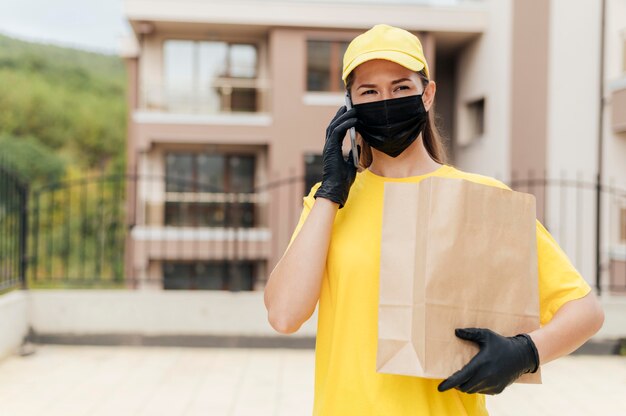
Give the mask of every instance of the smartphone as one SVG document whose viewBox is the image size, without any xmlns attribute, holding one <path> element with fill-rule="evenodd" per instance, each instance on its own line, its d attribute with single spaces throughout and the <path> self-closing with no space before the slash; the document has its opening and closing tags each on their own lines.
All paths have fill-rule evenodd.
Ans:
<svg viewBox="0 0 626 416">
<path fill-rule="evenodd" d="M 356 143 L 356 135 L 355 128 L 353 127 L 349 129 L 351 143 L 352 157 L 354 166 L 357 168 L 359 167 L 359 163 L 358 158 L 359 158 L 358 151 Z M 346 109 L 349 110 L 352 108 L 352 103 L 350 95 L 347 90 L 345 96 L 345 101 Z"/>
</svg>

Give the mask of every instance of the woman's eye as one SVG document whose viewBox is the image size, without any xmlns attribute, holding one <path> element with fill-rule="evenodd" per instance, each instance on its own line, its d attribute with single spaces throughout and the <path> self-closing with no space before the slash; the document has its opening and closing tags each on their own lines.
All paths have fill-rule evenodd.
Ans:
<svg viewBox="0 0 626 416">
<path fill-rule="evenodd" d="M 374 93 L 377 91 L 373 90 L 367 90 L 363 92 L 362 95 L 371 94 L 369 93 Z"/>
<path fill-rule="evenodd" d="M 397 90 L 404 89 L 410 89 L 410 87 L 405 85 L 401 85 L 403 86 L 399 86 L 397 89 Z"/>
</svg>

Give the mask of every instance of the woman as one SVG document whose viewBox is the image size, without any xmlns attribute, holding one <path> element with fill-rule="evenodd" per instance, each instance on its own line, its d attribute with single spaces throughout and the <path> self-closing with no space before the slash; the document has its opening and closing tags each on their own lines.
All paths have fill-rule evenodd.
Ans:
<svg viewBox="0 0 626 416">
<path fill-rule="evenodd" d="M 287 250 L 272 272 L 265 290 L 265 301 L 271 325 L 280 333 L 293 333 L 312 315 L 319 299 L 316 350 L 314 415 L 334 416 L 483 415 L 487 413 L 483 394 L 497 394 L 523 373 L 536 371 L 539 366 L 573 351 L 598 331 L 604 321 L 603 312 L 590 288 L 543 226 L 536 221 L 538 256 L 541 329 L 507 338 L 485 328 L 457 329 L 456 336 L 477 343 L 481 350 L 465 367 L 445 380 L 438 380 L 378 373 L 375 369 L 376 362 L 380 243 L 384 182 L 418 182 L 428 176 L 461 178 L 479 183 L 509 189 L 506 185 L 490 177 L 464 172 L 445 163 L 445 153 L 431 113 L 437 87 L 429 77 L 428 67 L 419 39 L 405 30 L 379 24 L 354 39 L 345 52 L 343 78 L 354 105 L 354 109 L 341 108 L 328 127 L 323 153 L 323 180 L 314 185 L 304 201 L 302 213 Z M 341 146 L 346 133 L 352 126 L 359 132 L 360 171 L 343 158 Z"/>
</svg>

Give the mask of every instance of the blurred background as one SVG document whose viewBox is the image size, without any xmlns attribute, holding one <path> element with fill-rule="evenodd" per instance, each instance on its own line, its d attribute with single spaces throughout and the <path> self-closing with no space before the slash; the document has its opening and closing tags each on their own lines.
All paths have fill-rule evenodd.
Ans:
<svg viewBox="0 0 626 416">
<path fill-rule="evenodd" d="M 0 17 L 0 357 L 0 398 L 16 398 L 8 415 L 57 409 L 60 414 L 192 414 L 260 414 L 262 404 L 271 403 L 267 414 L 310 414 L 313 351 L 315 344 L 316 313 L 295 335 L 279 335 L 268 325 L 262 291 L 271 271 L 285 249 L 302 210 L 302 198 L 321 177 L 321 156 L 326 126 L 343 101 L 342 58 L 349 41 L 378 22 L 411 30 L 422 42 L 437 89 L 436 111 L 452 166 L 490 176 L 537 197 L 537 215 L 601 299 L 607 316 L 603 330 L 577 352 L 619 361 L 578 361 L 562 371 L 589 371 L 587 394 L 593 391 L 594 367 L 619 368 L 622 389 L 626 383 L 626 318 L 626 0 L 340 0 L 118 0 L 105 2 L 68 0 L 3 2 Z M 174 366 L 184 379 L 198 363 L 228 362 L 212 380 L 185 386 L 195 392 L 205 383 L 223 408 L 205 401 L 181 411 L 159 393 L 149 396 L 153 407 L 137 404 L 136 382 L 125 396 L 104 393 L 95 400 L 92 389 L 68 396 L 59 409 L 33 397 L 51 397 L 50 385 L 74 386 L 87 367 L 109 382 L 125 372 L 99 373 L 86 345 L 110 346 L 92 353 L 125 364 L 147 355 L 123 346 L 152 346 L 165 356 L 197 346 L 208 355 Z M 49 372 L 51 362 L 63 362 L 75 354 L 86 354 L 71 381 L 59 382 L 72 371 L 59 373 L 24 393 L 33 373 Z M 242 359 L 251 365 L 238 367 L 242 375 L 218 394 L 214 388 L 228 379 L 229 367 Z M 273 385 L 271 392 L 247 401 L 240 389 L 258 395 L 260 385 Z M 606 406 L 617 406 L 605 390 L 594 395 Z M 49 357 L 38 363 L 17 360 L 16 355 Z M 586 409 L 575 396 L 570 414 Z M 279 383 L 262 378 L 277 367 Z M 182 388 L 179 384 L 163 383 L 163 392 Z M 529 403 L 526 389 L 518 392 L 519 402 Z M 625 407 L 609 407 L 604 414 L 619 414 Z M 118 404 L 116 397 L 124 397 L 137 406 Z M 497 414 L 509 414 L 504 401 Z M 266 395 L 286 399 L 277 404 Z M 155 371 L 149 362 L 141 371 Z M 108 391 L 96 383 L 95 391 Z"/>
</svg>

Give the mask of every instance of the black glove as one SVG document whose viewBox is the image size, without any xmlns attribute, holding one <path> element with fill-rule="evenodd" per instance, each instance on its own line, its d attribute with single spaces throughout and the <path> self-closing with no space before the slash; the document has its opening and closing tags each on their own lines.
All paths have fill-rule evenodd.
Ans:
<svg viewBox="0 0 626 416">
<path fill-rule="evenodd" d="M 438 389 L 441 392 L 454 388 L 466 393 L 500 394 L 509 385 L 524 373 L 536 372 L 539 367 L 539 358 L 537 350 L 533 341 L 527 334 L 520 334 L 513 337 L 504 337 L 488 329 L 480 328 L 459 328 L 454 331 L 457 337 L 477 343 L 481 350 L 460 370 L 439 384 Z"/>
<path fill-rule="evenodd" d="M 344 159 L 342 152 L 342 146 L 343 140 L 349 128 L 354 127 L 357 121 L 356 116 L 356 111 L 353 109 L 346 111 L 346 107 L 342 106 L 331 121 L 326 131 L 326 137 L 322 155 L 323 163 L 323 172 L 321 185 L 314 195 L 315 198 L 320 197 L 326 198 L 334 202 L 339 204 L 339 209 L 343 207 L 348 197 L 349 191 L 356 177 L 356 168 L 352 162 L 352 151 L 351 149 L 347 160 Z M 359 157 L 360 155 L 360 146 L 358 146 Z"/>
</svg>

